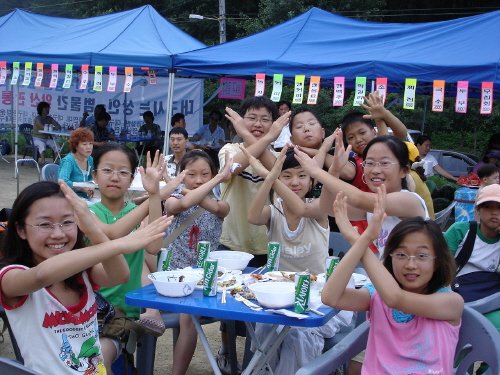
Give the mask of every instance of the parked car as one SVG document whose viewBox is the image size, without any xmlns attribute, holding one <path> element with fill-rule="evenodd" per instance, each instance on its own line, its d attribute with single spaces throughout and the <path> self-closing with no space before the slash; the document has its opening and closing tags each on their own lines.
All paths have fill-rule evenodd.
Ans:
<svg viewBox="0 0 500 375">
<path fill-rule="evenodd" d="M 469 173 L 469 167 L 471 171 L 480 159 L 477 156 L 470 154 L 460 152 L 444 150 L 439 150 L 431 149 L 429 153 L 435 157 L 439 165 L 452 175 L 456 177 L 463 175 L 467 176 Z"/>
</svg>

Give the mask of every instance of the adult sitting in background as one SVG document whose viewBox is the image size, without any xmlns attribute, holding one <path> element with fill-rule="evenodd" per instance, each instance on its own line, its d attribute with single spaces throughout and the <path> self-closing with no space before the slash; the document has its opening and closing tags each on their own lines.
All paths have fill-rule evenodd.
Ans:
<svg viewBox="0 0 500 375">
<path fill-rule="evenodd" d="M 423 165 L 420 158 L 418 149 L 413 143 L 409 142 L 405 142 L 408 148 L 409 154 L 409 159 L 410 165 L 409 173 L 407 176 L 408 190 L 417 193 L 424 201 L 428 211 L 430 219 L 434 220 L 435 216 L 433 202 L 430 191 L 425 182 L 426 181 L 425 172 Z"/>
<path fill-rule="evenodd" d="M 96 119 L 96 123 L 91 129 L 94 135 L 93 150 L 93 154 L 95 153 L 96 149 L 100 146 L 104 145 L 108 140 L 112 140 L 117 142 L 117 138 L 112 134 L 111 134 L 107 128 L 108 124 L 112 117 L 106 112 L 102 112 L 97 115 Z"/>
<path fill-rule="evenodd" d="M 218 169 L 219 167 L 218 153 L 219 151 L 225 143 L 225 134 L 223 129 L 219 125 L 223 117 L 220 111 L 215 110 L 210 113 L 209 123 L 199 128 L 197 132 L 194 134 L 193 139 L 194 148 L 199 148 L 204 150 L 211 158 Z"/>
<path fill-rule="evenodd" d="M 168 177 L 172 180 L 178 173 L 178 166 L 181 160 L 187 152 L 186 150 L 189 142 L 188 138 L 188 134 L 186 130 L 179 127 L 175 127 L 170 130 L 169 135 L 169 144 L 171 149 L 173 153 L 164 157 L 165 162 L 167 163 L 166 170 Z"/>
<path fill-rule="evenodd" d="M 89 116 L 89 112 L 85 112 L 84 111 L 82 120 L 80 122 L 80 127 L 84 127 L 91 128 L 95 125 L 97 115 L 102 112 L 106 112 L 106 108 L 104 104 L 99 104 L 95 106 L 93 114 Z"/>
<path fill-rule="evenodd" d="M 177 113 L 173 115 L 171 119 L 171 127 L 180 127 L 185 129 L 186 127 L 185 115 L 181 113 Z"/>
<path fill-rule="evenodd" d="M 500 172 L 500 166 L 499 168 L 498 163 L 500 159 L 500 149 L 487 149 L 484 153 L 482 159 L 482 161 L 476 164 L 473 169 L 473 173 L 478 173 L 478 169 L 483 165 L 488 164 L 492 165 L 498 169 Z"/>
<path fill-rule="evenodd" d="M 59 171 L 58 178 L 63 180 L 75 191 L 77 195 L 89 201 L 94 195 L 94 189 L 89 187 L 74 187 L 73 182 L 85 182 L 90 181 L 93 169 L 93 160 L 92 155 L 94 135 L 89 129 L 83 127 L 73 131 L 69 140 L 69 144 L 71 152 L 61 160 Z M 96 203 L 88 201 L 90 203 Z"/>
<path fill-rule="evenodd" d="M 415 143 L 416 146 L 419 151 L 419 155 L 422 160 L 425 164 L 424 165 L 426 177 L 434 176 L 435 172 L 447 179 L 457 182 L 458 178 L 453 176 L 443 168 L 439 165 L 435 157 L 429 153 L 431 146 L 431 139 L 427 136 L 423 135 L 418 137 Z"/>
<path fill-rule="evenodd" d="M 161 139 L 161 127 L 154 123 L 154 116 L 151 111 L 147 111 L 143 113 L 143 119 L 145 123 L 139 129 L 139 133 L 141 133 L 145 136 L 152 137 L 156 137 L 156 140 L 146 141 L 136 147 L 139 154 L 146 155 L 149 150 L 151 159 L 153 161 L 156 151 L 162 146 L 160 145 Z"/>
<path fill-rule="evenodd" d="M 46 154 L 46 146 L 52 149 L 54 153 L 54 161 L 56 156 L 59 151 L 59 145 L 47 134 L 39 133 L 44 130 L 45 125 L 53 125 L 55 130 L 60 130 L 61 126 L 49 115 L 50 111 L 50 104 L 42 101 L 37 106 L 38 116 L 34 118 L 33 133 L 32 132 L 34 146 L 37 147 L 39 154 L 40 152 L 41 164 L 42 166 L 46 164 L 45 158 Z"/>
</svg>

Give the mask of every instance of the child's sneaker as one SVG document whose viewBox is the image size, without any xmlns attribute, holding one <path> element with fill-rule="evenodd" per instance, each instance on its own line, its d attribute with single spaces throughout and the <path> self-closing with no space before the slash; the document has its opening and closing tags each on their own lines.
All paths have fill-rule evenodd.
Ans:
<svg viewBox="0 0 500 375">
<path fill-rule="evenodd" d="M 221 349 L 220 347 L 218 353 L 216 357 L 217 364 L 222 374 L 231 375 L 231 365 L 229 353 L 221 353 Z M 241 366 L 238 362 L 237 366 L 238 370 L 238 374 L 241 374 L 242 370 Z"/>
</svg>

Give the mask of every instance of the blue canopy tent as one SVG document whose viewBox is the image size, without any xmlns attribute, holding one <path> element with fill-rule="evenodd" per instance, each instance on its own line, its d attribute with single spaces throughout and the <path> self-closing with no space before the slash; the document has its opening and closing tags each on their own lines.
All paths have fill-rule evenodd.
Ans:
<svg viewBox="0 0 500 375">
<path fill-rule="evenodd" d="M 172 55 L 201 48 L 206 46 L 169 22 L 150 5 L 131 10 L 83 19 L 71 19 L 38 14 L 19 9 L 0 17 L 0 60 L 8 62 L 58 64 L 62 70 L 65 64 L 73 64 L 76 71 L 83 63 L 92 66 L 117 66 L 122 73 L 125 67 L 157 69 L 159 74 L 170 74 L 167 113 L 171 114 L 173 90 Z M 171 124 L 167 115 L 167 127 Z M 17 133 L 16 135 L 16 156 L 17 154 Z"/>
<path fill-rule="evenodd" d="M 479 87 L 482 81 L 500 82 L 500 11 L 447 21 L 415 24 L 381 23 L 365 21 L 343 17 L 317 8 L 312 9 L 288 21 L 253 35 L 223 44 L 174 56 L 174 66 L 184 75 L 204 74 L 208 76 L 254 77 L 258 73 L 265 73 L 268 77 L 278 73 L 292 79 L 295 75 L 321 76 L 323 84 L 331 84 L 335 76 L 346 77 L 346 84 L 352 84 L 355 77 L 366 77 L 371 80 L 380 77 L 387 77 L 391 87 L 402 88 L 406 78 L 416 78 L 418 92 L 432 92 L 432 80 L 445 80 L 448 84 L 454 84 L 458 81 L 469 81 L 471 87 Z M 455 91 L 452 85 L 446 89 Z"/>
</svg>

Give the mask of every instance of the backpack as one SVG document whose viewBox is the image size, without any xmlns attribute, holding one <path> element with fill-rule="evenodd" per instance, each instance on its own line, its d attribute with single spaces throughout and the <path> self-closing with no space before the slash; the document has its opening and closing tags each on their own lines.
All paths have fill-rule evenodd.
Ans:
<svg viewBox="0 0 500 375">
<path fill-rule="evenodd" d="M 10 144 L 7 139 L 3 139 L 1 140 L 0 141 L 0 151 L 2 155 L 9 155 L 12 151 L 12 149 Z"/>
<path fill-rule="evenodd" d="M 127 317 L 124 309 L 119 306 L 114 306 L 104 297 L 98 292 L 94 290 L 94 294 L 96 301 L 98 322 L 99 336 L 109 338 L 125 344 L 122 350 L 122 354 L 124 358 L 124 366 L 123 375 L 127 374 L 127 367 L 130 367 L 132 375 L 138 374 L 137 370 L 134 363 L 134 354 L 138 341 L 145 331 L 142 325 Z"/>
</svg>

